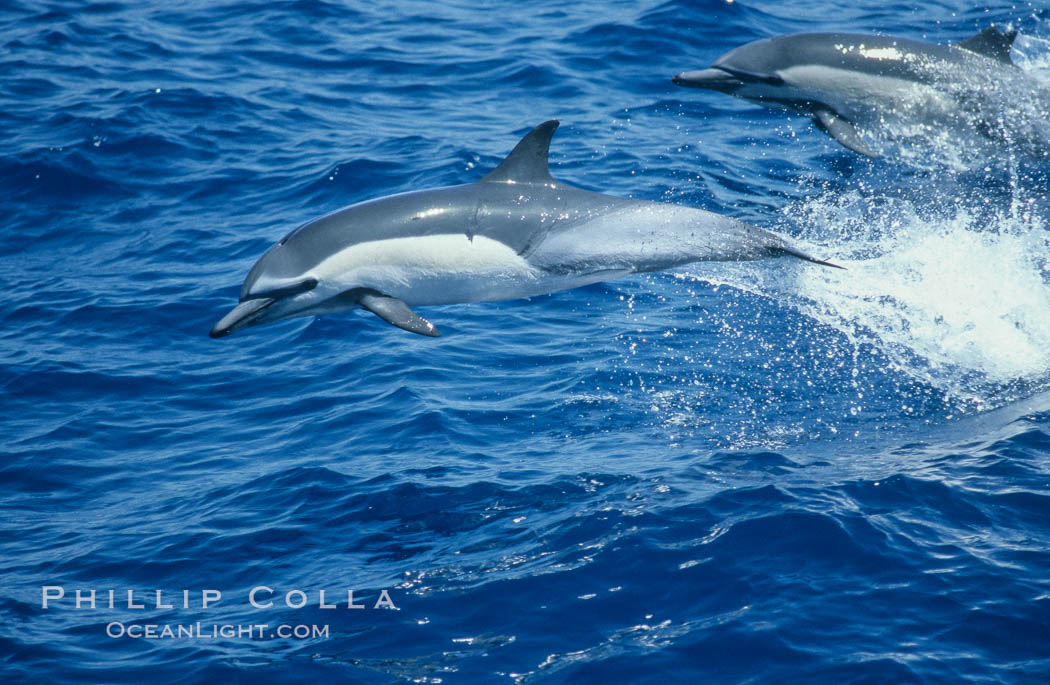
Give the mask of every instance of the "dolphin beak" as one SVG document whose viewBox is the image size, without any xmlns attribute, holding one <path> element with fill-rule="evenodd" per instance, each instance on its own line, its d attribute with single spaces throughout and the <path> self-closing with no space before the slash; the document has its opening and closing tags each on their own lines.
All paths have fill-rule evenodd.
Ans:
<svg viewBox="0 0 1050 685">
<path fill-rule="evenodd" d="M 246 327 L 252 325 L 259 316 L 271 305 L 276 302 L 278 298 L 253 298 L 240 303 L 218 322 L 214 325 L 209 334 L 211 338 L 219 338 Z"/>
<path fill-rule="evenodd" d="M 718 68 L 714 67 L 700 70 L 684 72 L 674 76 L 672 80 L 676 85 L 694 88 L 702 88 L 725 92 L 730 92 L 741 86 L 743 82 L 728 72 Z"/>
</svg>

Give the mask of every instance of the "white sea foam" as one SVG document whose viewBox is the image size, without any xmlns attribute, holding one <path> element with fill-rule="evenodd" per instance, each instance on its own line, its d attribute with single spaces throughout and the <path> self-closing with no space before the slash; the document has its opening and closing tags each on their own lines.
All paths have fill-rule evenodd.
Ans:
<svg viewBox="0 0 1050 685">
<path fill-rule="evenodd" d="M 1037 37 L 1024 34 L 1019 34 L 1015 40 L 1011 53 L 1011 59 L 1019 67 L 1030 75 L 1046 84 L 1050 84 L 1050 39 Z"/>
<path fill-rule="evenodd" d="M 872 345 L 897 369 L 979 409 L 1013 400 L 1009 389 L 1037 387 L 1050 381 L 1050 228 L 1045 220 L 1024 210 L 1026 203 L 1018 201 L 990 220 L 956 206 L 939 218 L 921 215 L 909 202 L 897 200 L 872 213 L 872 200 L 855 191 L 818 197 L 790 210 L 805 225 L 808 237 L 823 244 L 810 250 L 848 268 L 844 271 L 826 269 L 760 270 L 757 281 L 731 272 L 702 279 L 785 299 L 807 316 L 842 333 L 857 346 Z"/>
</svg>

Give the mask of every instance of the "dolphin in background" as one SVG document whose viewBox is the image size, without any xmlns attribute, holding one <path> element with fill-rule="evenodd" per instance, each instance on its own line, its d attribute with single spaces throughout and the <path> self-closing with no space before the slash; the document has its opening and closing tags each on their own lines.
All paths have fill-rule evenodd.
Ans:
<svg viewBox="0 0 1050 685">
<path fill-rule="evenodd" d="M 405 193 L 356 204 L 302 225 L 269 249 L 250 270 L 240 292 L 240 302 L 210 330 L 211 337 L 218 338 L 251 326 L 290 318 L 362 308 L 407 331 L 433 337 L 441 335 L 433 324 L 415 313 L 410 307 L 529 297 L 643 272 L 659 271 L 699 261 L 730 261 L 789 256 L 833 267 L 798 250 L 777 235 L 724 216 L 689 207 L 620 198 L 579 189 L 555 180 L 548 171 L 549 144 L 558 122 L 549 120 L 527 134 L 500 165 L 476 183 Z"/>
<path fill-rule="evenodd" d="M 883 134 L 892 139 L 916 135 L 932 137 L 948 132 L 947 140 L 956 143 L 957 133 L 969 133 L 978 140 L 1010 145 L 1038 157 L 1050 155 L 1050 91 L 1014 65 L 1009 54 L 1017 32 L 991 27 L 955 45 L 940 45 L 902 37 L 838 33 L 806 33 L 780 36 L 747 43 L 719 57 L 710 68 L 684 72 L 672 77 L 678 86 L 715 90 L 770 107 L 810 117 L 818 127 L 848 149 L 873 158 L 876 154 L 858 131 Z"/>
</svg>

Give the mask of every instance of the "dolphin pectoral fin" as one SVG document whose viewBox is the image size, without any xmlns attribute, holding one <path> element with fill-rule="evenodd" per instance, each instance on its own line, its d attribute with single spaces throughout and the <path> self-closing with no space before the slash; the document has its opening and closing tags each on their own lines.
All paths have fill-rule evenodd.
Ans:
<svg viewBox="0 0 1050 685">
<path fill-rule="evenodd" d="M 858 153 L 873 158 L 878 156 L 862 139 L 854 127 L 849 121 L 830 109 L 824 108 L 814 109 L 813 116 L 814 124 L 845 147 Z"/>
<path fill-rule="evenodd" d="M 392 325 L 407 331 L 431 337 L 440 337 L 441 334 L 434 325 L 414 312 L 402 300 L 377 293 L 378 294 L 364 294 L 359 297 L 358 302 L 363 308 L 373 313 L 383 320 Z"/>
</svg>

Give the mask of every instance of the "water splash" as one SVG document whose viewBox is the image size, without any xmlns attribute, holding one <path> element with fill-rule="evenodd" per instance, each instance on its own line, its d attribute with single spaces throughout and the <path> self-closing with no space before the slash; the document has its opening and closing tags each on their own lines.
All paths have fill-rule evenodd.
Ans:
<svg viewBox="0 0 1050 685">
<path fill-rule="evenodd" d="M 728 285 L 789 298 L 802 313 L 843 333 L 855 345 L 872 344 L 896 370 L 942 390 L 955 399 L 980 410 L 1002 405 L 1050 384 L 1050 225 L 1035 213 L 1024 211 L 1025 202 L 1015 202 L 995 214 L 948 202 L 940 212 L 926 213 L 917 201 L 867 197 L 860 191 L 817 196 L 787 211 L 803 224 L 810 239 L 818 237 L 827 247 L 813 249 L 846 266 L 848 271 L 800 269 L 787 278 L 772 270 L 762 272 L 760 281 L 748 284 L 726 280 Z"/>
<path fill-rule="evenodd" d="M 1015 40 L 1011 53 L 1011 59 L 1021 69 L 1045 84 L 1050 84 L 1050 39 L 1021 33 Z"/>
</svg>

